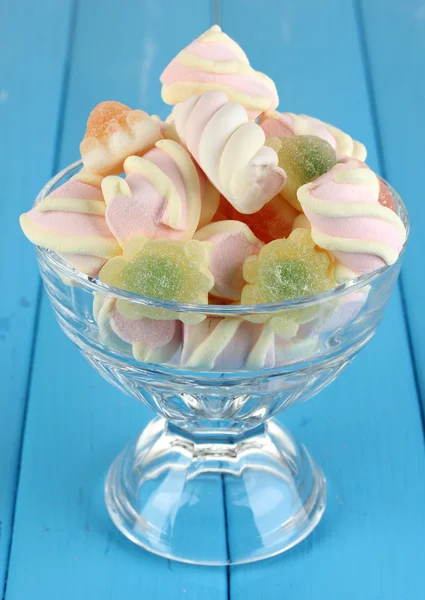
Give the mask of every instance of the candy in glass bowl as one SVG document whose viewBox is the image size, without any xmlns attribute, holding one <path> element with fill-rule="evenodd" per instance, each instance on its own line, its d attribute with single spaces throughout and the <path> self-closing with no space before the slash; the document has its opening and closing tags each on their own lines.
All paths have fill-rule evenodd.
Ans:
<svg viewBox="0 0 425 600">
<path fill-rule="evenodd" d="M 408 216 L 399 195 L 365 164 L 365 146 L 337 128 L 310 116 L 277 111 L 278 97 L 274 82 L 253 68 L 239 45 L 215 26 L 179 53 L 161 75 L 163 101 L 174 106 L 166 121 L 110 100 L 93 108 L 81 146 L 81 160 L 63 170 L 44 186 L 31 210 L 20 218 L 24 234 L 35 244 L 43 282 L 60 326 L 98 372 L 114 385 L 150 406 L 157 416 L 110 466 L 105 487 L 106 505 L 115 524 L 132 541 L 157 554 L 185 562 L 214 565 L 246 563 L 273 556 L 301 542 L 319 522 L 326 504 L 326 485 L 323 473 L 305 448 L 273 417 L 295 404 L 307 400 L 331 383 L 375 333 L 396 282 L 408 233 Z"/>
</svg>

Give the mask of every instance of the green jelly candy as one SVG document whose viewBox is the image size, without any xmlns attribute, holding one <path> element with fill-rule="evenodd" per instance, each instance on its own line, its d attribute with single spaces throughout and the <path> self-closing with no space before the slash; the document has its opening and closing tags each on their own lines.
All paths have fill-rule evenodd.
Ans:
<svg viewBox="0 0 425 600">
<path fill-rule="evenodd" d="M 129 291 L 149 297 L 167 300 L 178 300 L 181 294 L 184 290 L 184 276 L 175 260 L 168 256 L 161 256 L 153 254 L 141 254 L 133 259 L 124 270 L 122 276 L 123 285 Z"/>
<path fill-rule="evenodd" d="M 328 142 L 316 136 L 308 135 L 301 135 L 290 137 L 274 137 L 266 139 L 266 145 L 271 147 L 277 152 L 279 161 L 279 166 L 284 169 L 287 175 L 287 180 L 280 193 L 287 201 L 301 212 L 301 207 L 298 201 L 296 193 L 299 187 L 319 177 L 331 169 L 336 164 L 337 160 L 335 151 Z"/>
<path fill-rule="evenodd" d="M 307 268 L 303 261 L 296 259 L 284 260 L 266 263 L 263 267 L 263 271 L 261 278 L 261 291 L 265 302 L 275 302 L 287 300 L 300 297 L 309 293 L 309 287 L 308 282 L 309 276 Z"/>
</svg>

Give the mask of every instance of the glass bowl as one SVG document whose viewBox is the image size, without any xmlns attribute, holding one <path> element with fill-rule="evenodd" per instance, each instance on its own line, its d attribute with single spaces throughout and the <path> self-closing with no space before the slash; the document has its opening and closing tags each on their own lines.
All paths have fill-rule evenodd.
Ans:
<svg viewBox="0 0 425 600">
<path fill-rule="evenodd" d="M 179 561 L 209 565 L 248 563 L 281 553 L 303 540 L 318 524 L 325 509 L 326 487 L 324 475 L 304 446 L 272 418 L 292 405 L 309 399 L 330 384 L 374 335 L 400 271 L 401 255 L 395 264 L 320 294 L 277 304 L 249 305 L 190 305 L 151 299 L 111 287 L 72 268 L 56 253 L 37 247 L 37 255 L 43 282 L 60 326 L 98 372 L 115 386 L 147 404 L 158 416 L 117 457 L 108 472 L 105 487 L 106 504 L 113 522 L 130 540 L 152 552 Z M 39 194 L 37 203 L 78 171 L 82 162 L 76 162 L 54 177 Z M 287 340 L 273 333 L 267 324 L 273 317 L 296 322 L 297 333 Z M 397 193 L 391 188 L 399 215 L 408 229 L 407 211 Z M 161 347 L 154 341 L 161 330 Z"/>
</svg>

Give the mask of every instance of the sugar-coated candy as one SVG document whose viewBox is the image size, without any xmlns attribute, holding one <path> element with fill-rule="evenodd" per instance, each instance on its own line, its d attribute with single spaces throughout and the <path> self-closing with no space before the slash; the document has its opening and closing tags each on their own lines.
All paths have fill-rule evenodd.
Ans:
<svg viewBox="0 0 425 600">
<path fill-rule="evenodd" d="M 251 256 L 246 259 L 243 270 L 244 278 L 247 283 L 242 291 L 241 303 L 246 304 L 275 303 L 302 297 L 325 291 L 335 286 L 335 281 L 332 275 L 333 266 L 328 253 L 317 248 L 307 229 L 295 229 L 287 239 L 276 240 L 263 247 L 258 256 Z M 300 323 L 306 322 L 314 317 L 314 312 L 307 308 L 283 311 L 275 313 L 253 315 L 248 318 L 255 322 L 263 322 L 269 320 L 271 328 L 285 338 L 292 338 L 297 332 Z"/>
<path fill-rule="evenodd" d="M 223 32 L 218 25 L 215 25 L 179 53 L 165 69 L 160 78 L 162 85 L 162 98 L 168 104 L 174 105 L 185 100 L 191 96 L 214 90 L 225 92 L 231 101 L 240 104 L 245 107 L 251 119 L 255 119 L 264 111 L 275 108 L 278 104 L 278 96 L 274 82 L 264 74 L 254 70 L 250 65 L 247 57 L 239 45 Z"/>
<path fill-rule="evenodd" d="M 362 143 L 352 139 L 348 134 L 337 128 L 316 118 L 301 114 L 285 113 L 280 113 L 277 111 L 269 111 L 261 117 L 260 124 L 267 137 L 290 137 L 298 135 L 313 135 L 321 138 L 330 144 L 335 151 L 338 157 L 345 156 L 357 158 L 363 161 L 366 159 L 367 152 L 365 147 Z"/>
<path fill-rule="evenodd" d="M 153 239 L 162 238 L 187 240 L 192 237 L 198 225 L 201 213 L 201 201 L 210 202 L 211 191 L 203 175 L 195 166 L 188 152 L 177 143 L 171 140 L 161 140 L 143 157 L 131 156 L 124 161 L 124 168 L 127 175 L 125 179 L 117 176 L 110 176 L 103 179 L 102 188 L 107 206 L 106 216 L 109 226 L 122 246 L 135 237 L 142 236 Z M 201 200 L 201 188 L 205 197 Z"/>
<path fill-rule="evenodd" d="M 377 175 L 363 164 L 355 160 L 348 160 L 334 166 L 331 170 L 314 181 L 303 186 L 298 191 L 298 198 L 311 225 L 311 235 L 316 244 L 332 253 L 338 262 L 335 271 L 336 280 L 341 281 L 353 278 L 360 274 L 371 272 L 397 260 L 406 239 L 406 230 L 401 220 L 393 210 L 379 203 L 379 181 Z"/>
<path fill-rule="evenodd" d="M 401 217 L 406 216 L 394 190 L 365 164 L 366 147 L 338 128 L 307 115 L 277 112 L 278 94 L 273 80 L 253 68 L 240 46 L 215 25 L 184 48 L 171 61 L 161 74 L 161 98 L 172 107 L 166 120 L 115 101 L 100 102 L 91 112 L 81 145 L 82 170 L 20 217 L 23 232 L 33 243 L 61 256 L 70 266 L 84 273 L 93 293 L 94 343 L 98 348 L 134 363 L 168 363 L 172 368 L 219 371 L 213 377 L 240 370 L 257 371 L 277 367 L 275 376 L 260 378 L 261 394 L 282 393 L 282 373 L 302 369 L 329 348 L 338 337 L 354 340 L 377 301 L 371 283 L 375 276 L 363 278 L 354 285 L 336 285 L 396 263 L 408 236 Z M 55 282 L 74 285 L 83 278 L 57 267 L 54 271 Z"/>
<path fill-rule="evenodd" d="M 396 213 L 396 206 L 393 195 L 382 178 L 378 177 L 379 181 L 379 193 L 378 200 L 381 205 L 386 207 L 390 209 Z"/>
<path fill-rule="evenodd" d="M 229 103 L 227 96 L 220 91 L 211 91 L 199 96 L 193 96 L 176 106 L 174 110 L 175 123 L 178 135 L 212 183 L 239 212 L 246 214 L 257 212 L 280 191 L 286 180 L 285 172 L 279 167 L 277 153 L 270 147 L 264 146 L 265 136 L 261 128 L 255 123 L 249 121 L 246 110 L 239 104 Z"/>
<path fill-rule="evenodd" d="M 250 323 L 241 318 L 230 317 L 222 318 L 208 317 L 199 324 L 191 325 L 184 324 L 183 333 L 183 345 L 180 363 L 188 368 L 225 370 L 229 371 L 241 369 L 251 369 L 272 368 L 275 362 L 274 334 L 267 325 Z"/>
<path fill-rule="evenodd" d="M 99 104 L 95 107 L 88 118 L 85 136 L 80 145 L 80 150 L 84 166 L 87 170 L 103 176 L 122 172 L 124 159 L 130 155 L 141 155 L 154 145 L 162 136 L 160 122 L 152 118 L 142 110 L 133 110 L 121 103 L 113 101 L 106 101 Z"/>
<path fill-rule="evenodd" d="M 73 267 L 91 276 L 96 276 L 107 260 L 122 253 L 120 247 L 109 228 L 105 219 L 105 204 L 100 187 L 100 178 L 82 171 L 61 186 L 57 188 L 32 209 L 20 217 L 20 224 L 25 234 L 32 243 L 56 252 Z"/>
<path fill-rule="evenodd" d="M 209 224 L 196 233 L 194 239 L 213 243 L 209 267 L 214 279 L 214 286 L 210 293 L 216 297 L 239 301 L 244 283 L 242 270 L 245 259 L 249 256 L 258 254 L 263 244 L 243 222 L 229 220 Z"/>
<path fill-rule="evenodd" d="M 240 213 L 222 196 L 217 210 L 212 221 L 233 220 L 237 220 L 246 224 L 251 230 L 262 242 L 267 243 L 276 239 L 288 237 L 294 227 L 295 220 L 299 215 L 298 211 L 279 194 L 271 199 L 264 207 L 255 213 L 247 215 Z"/>
<path fill-rule="evenodd" d="M 123 248 L 123 256 L 117 257 L 107 262 L 99 274 L 100 280 L 107 284 L 150 298 L 187 303 L 208 304 L 208 293 L 214 285 L 214 279 L 208 267 L 213 243 L 195 240 L 183 241 L 161 239 L 151 240 L 144 238 L 134 238 Z M 144 317 L 159 319 L 201 320 L 203 315 L 192 314 L 153 307 L 118 299 L 117 308 L 125 317 L 134 319 Z"/>
<path fill-rule="evenodd" d="M 287 179 L 283 187 L 281 188 L 280 193 L 294 208 L 301 212 L 301 207 L 297 198 L 297 191 L 299 187 L 315 179 L 332 168 L 337 162 L 335 151 L 328 143 L 319 137 L 310 135 L 300 135 L 291 137 L 275 137 L 266 139 L 266 145 L 274 149 L 278 155 L 279 165 L 286 173 Z"/>
<path fill-rule="evenodd" d="M 313 294 L 327 290 L 335 285 L 331 275 L 332 267 L 331 259 L 327 253 L 317 248 L 308 230 L 304 229 L 295 229 L 287 239 L 276 240 L 264 246 L 258 256 L 252 256 L 246 259 L 244 266 L 244 277 L 247 283 L 243 290 L 242 301 L 245 304 L 269 303 L 280 302 Z"/>
</svg>

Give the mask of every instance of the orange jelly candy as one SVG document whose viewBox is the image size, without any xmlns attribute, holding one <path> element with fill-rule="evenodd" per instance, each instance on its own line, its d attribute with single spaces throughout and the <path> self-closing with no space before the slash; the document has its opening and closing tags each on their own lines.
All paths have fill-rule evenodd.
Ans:
<svg viewBox="0 0 425 600">
<path fill-rule="evenodd" d="M 379 195 L 378 200 L 381 205 L 391 209 L 392 211 L 396 212 L 396 205 L 393 196 L 391 192 L 383 180 L 379 176 Z"/>
<path fill-rule="evenodd" d="M 219 207 L 213 221 L 230 220 L 237 220 L 245 223 L 258 238 L 266 244 L 274 240 L 288 237 L 291 233 L 294 220 L 299 214 L 297 210 L 284 200 L 280 194 L 274 197 L 260 210 L 252 214 L 241 214 L 221 195 Z"/>
<path fill-rule="evenodd" d="M 93 110 L 88 118 L 85 137 L 94 137 L 101 139 L 108 137 L 112 130 L 121 128 L 128 129 L 127 118 L 132 111 L 128 106 L 116 101 L 106 101 L 98 104 Z M 139 111 L 143 113 L 147 119 L 148 115 L 143 111 Z"/>
</svg>

